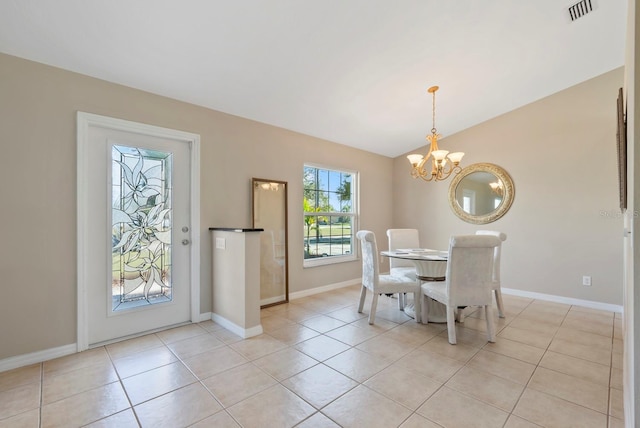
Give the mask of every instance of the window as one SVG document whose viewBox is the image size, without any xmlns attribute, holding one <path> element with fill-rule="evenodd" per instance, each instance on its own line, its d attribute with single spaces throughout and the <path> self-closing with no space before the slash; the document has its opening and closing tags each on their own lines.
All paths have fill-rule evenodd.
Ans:
<svg viewBox="0 0 640 428">
<path fill-rule="evenodd" d="M 355 233 L 357 216 L 355 191 L 356 187 L 356 173 L 347 171 L 334 170 L 312 166 L 305 165 L 303 175 L 304 249 L 304 267 L 355 260 Z"/>
<path fill-rule="evenodd" d="M 463 211 L 464 211 L 473 215 L 475 214 L 475 208 L 476 192 L 472 190 L 467 189 L 463 189 Z"/>
</svg>

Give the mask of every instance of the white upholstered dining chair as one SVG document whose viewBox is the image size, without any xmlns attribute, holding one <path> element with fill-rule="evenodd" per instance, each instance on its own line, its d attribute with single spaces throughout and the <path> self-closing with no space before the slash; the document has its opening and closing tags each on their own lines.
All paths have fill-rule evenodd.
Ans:
<svg viewBox="0 0 640 428">
<path fill-rule="evenodd" d="M 386 232 L 388 239 L 388 250 L 393 251 L 399 249 L 405 249 L 420 248 L 419 243 L 419 231 L 416 229 L 401 228 L 403 229 L 388 229 Z M 389 258 L 390 268 L 390 274 L 393 276 L 407 277 L 417 282 L 415 263 L 410 260 L 406 260 L 397 258 Z M 401 310 L 405 307 L 404 293 L 399 293 L 398 298 L 398 303 Z"/>
<path fill-rule="evenodd" d="M 415 322 L 420 322 L 421 316 L 420 299 L 421 293 L 417 280 L 406 277 L 379 274 L 379 255 L 375 235 L 372 231 L 364 230 L 357 232 L 356 237 L 360 240 L 362 257 L 362 286 L 358 310 L 362 314 L 366 295 L 367 289 L 371 291 L 372 295 L 371 309 L 369 315 L 369 324 L 374 324 L 375 320 L 375 314 L 379 295 L 386 293 L 413 293 L 416 310 Z"/>
<path fill-rule="evenodd" d="M 419 243 L 419 233 L 417 229 L 388 229 L 386 232 L 388 239 L 388 245 L 390 252 L 399 249 L 409 249 L 420 248 Z M 390 274 L 394 276 L 406 276 L 412 279 L 416 280 L 416 272 L 415 265 L 412 261 L 396 258 L 390 258 Z"/>
<path fill-rule="evenodd" d="M 504 309 L 501 291 L 500 268 L 500 264 L 502 243 L 507 239 L 507 235 L 503 232 L 488 230 L 478 230 L 475 235 L 486 235 L 495 236 L 500 239 L 500 243 L 494 250 L 493 279 L 493 294 L 494 292 L 499 317 L 504 319 Z"/>
<path fill-rule="evenodd" d="M 449 343 L 456 344 L 455 318 L 455 310 L 461 306 L 479 306 L 484 308 L 487 327 L 487 334 L 489 342 L 495 342 L 495 331 L 492 310 L 493 255 L 495 247 L 500 244 L 500 240 L 495 236 L 465 235 L 463 236 L 452 236 L 450 239 L 448 261 L 445 281 L 424 282 L 421 287 L 422 295 L 438 301 L 446 306 L 446 315 Z M 423 300 L 421 318 L 428 324 L 428 306 Z"/>
</svg>

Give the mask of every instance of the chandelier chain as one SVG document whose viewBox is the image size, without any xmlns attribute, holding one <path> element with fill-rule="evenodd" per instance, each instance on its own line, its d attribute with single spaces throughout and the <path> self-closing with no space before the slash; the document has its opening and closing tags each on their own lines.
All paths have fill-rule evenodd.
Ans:
<svg viewBox="0 0 640 428">
<path fill-rule="evenodd" d="M 436 93 L 435 89 L 432 93 L 432 128 L 431 130 L 432 134 L 436 134 L 437 130 L 436 131 L 435 120 L 436 103 L 435 102 Z"/>
</svg>

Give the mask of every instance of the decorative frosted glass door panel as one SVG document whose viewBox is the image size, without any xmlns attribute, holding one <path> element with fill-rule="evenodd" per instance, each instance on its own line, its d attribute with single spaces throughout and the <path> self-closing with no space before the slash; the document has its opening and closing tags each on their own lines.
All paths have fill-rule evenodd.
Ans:
<svg viewBox="0 0 640 428">
<path fill-rule="evenodd" d="M 94 345 L 172 326 L 191 321 L 194 307 L 191 297 L 197 293 L 192 287 L 191 208 L 192 181 L 191 158 L 192 142 L 181 138 L 185 133 L 135 123 L 133 131 L 105 126 L 88 127 L 85 152 L 80 156 L 83 160 L 79 220 L 82 224 L 80 239 L 84 248 L 84 255 L 80 258 L 79 285 L 79 306 L 85 303 L 87 345 Z M 82 331 L 79 323 L 79 338 Z"/>
<path fill-rule="evenodd" d="M 116 145 L 112 146 L 112 273 L 112 310 L 116 311 L 153 304 L 163 303 L 172 301 L 171 254 L 172 214 L 171 199 L 172 153 Z"/>
</svg>

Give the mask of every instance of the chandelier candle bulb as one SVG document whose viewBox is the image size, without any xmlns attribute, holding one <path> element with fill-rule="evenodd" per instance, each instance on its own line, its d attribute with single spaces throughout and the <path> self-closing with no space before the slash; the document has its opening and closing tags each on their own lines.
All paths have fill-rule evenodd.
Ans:
<svg viewBox="0 0 640 428">
<path fill-rule="evenodd" d="M 411 154 L 407 156 L 407 157 L 412 165 L 415 167 L 418 165 L 419 165 L 423 158 L 423 156 L 418 154 Z"/>
<path fill-rule="evenodd" d="M 450 153 L 448 157 L 455 165 L 458 165 L 462 159 L 464 155 L 464 153 L 462 152 L 456 152 L 454 153 Z"/>
<path fill-rule="evenodd" d="M 433 156 L 435 160 L 439 161 L 443 161 L 447 155 L 448 153 L 448 151 L 444 150 L 437 150 L 432 152 L 432 156 Z"/>
</svg>

